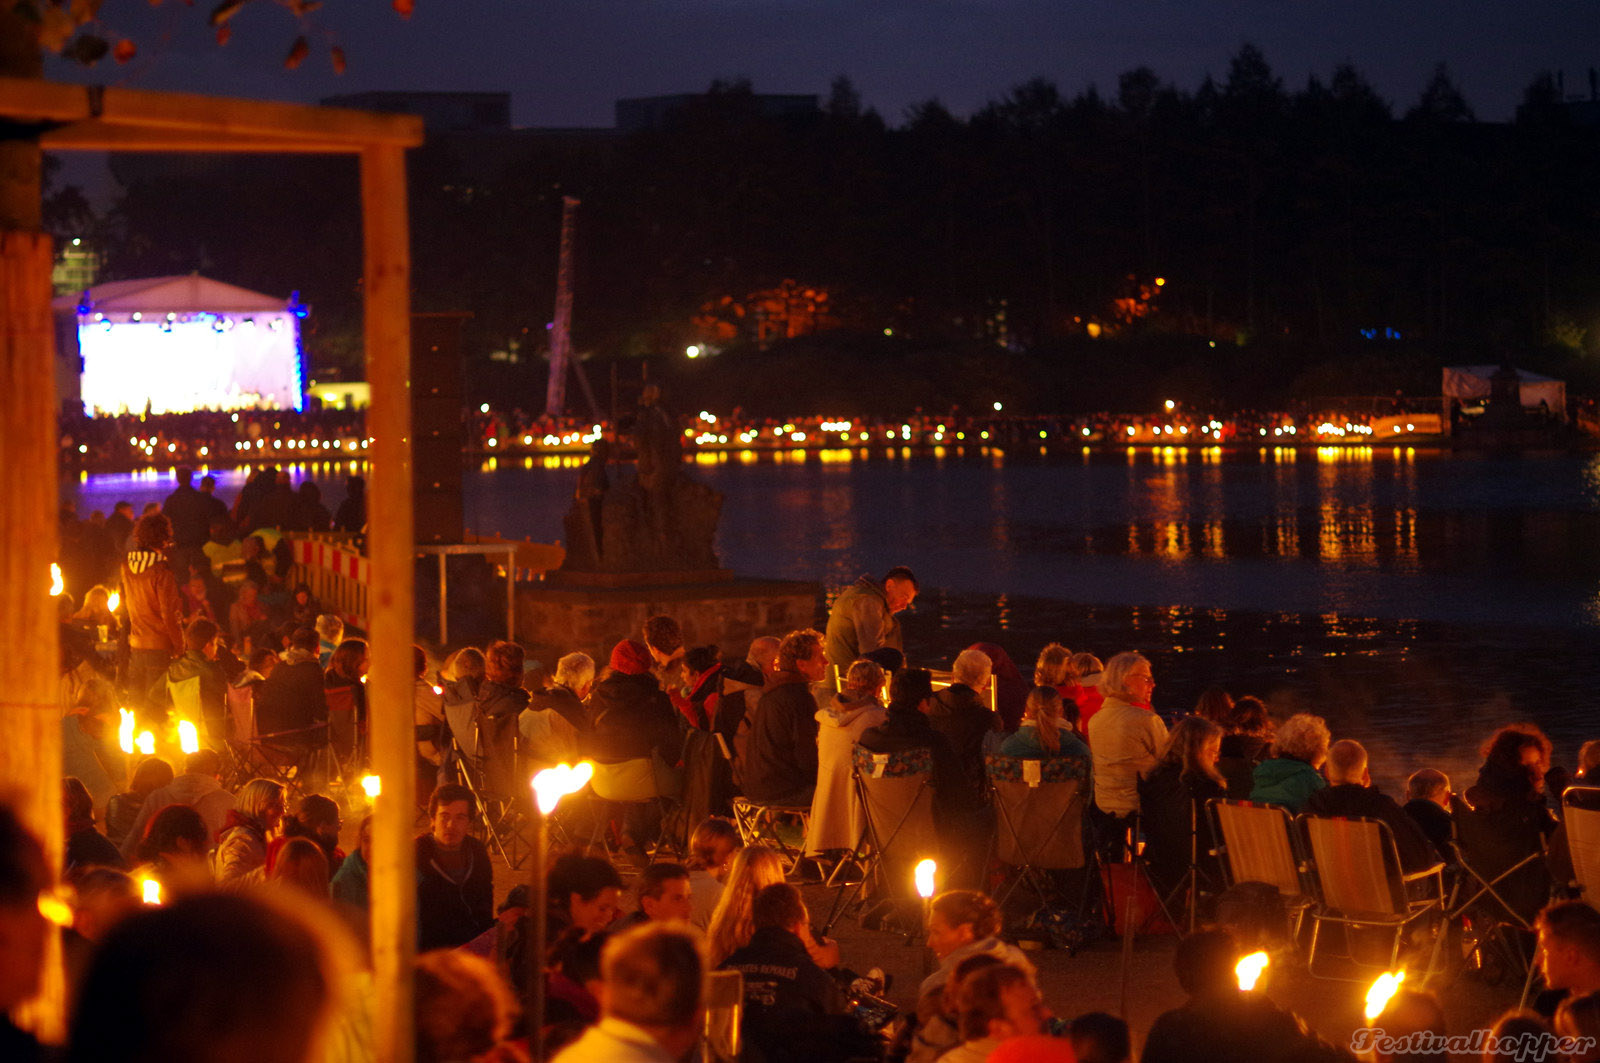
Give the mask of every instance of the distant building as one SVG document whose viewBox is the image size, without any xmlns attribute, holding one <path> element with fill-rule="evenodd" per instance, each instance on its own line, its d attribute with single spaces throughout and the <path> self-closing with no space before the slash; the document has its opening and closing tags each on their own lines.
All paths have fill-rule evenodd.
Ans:
<svg viewBox="0 0 1600 1063">
<path fill-rule="evenodd" d="M 671 115 L 705 98 L 706 94 L 678 94 L 652 97 L 619 99 L 615 105 L 615 122 L 617 131 L 623 135 L 661 128 Z M 820 116 L 819 97 L 814 94 L 753 94 L 751 98 L 764 119 L 810 118 Z"/>
<path fill-rule="evenodd" d="M 507 131 L 511 129 L 511 97 L 509 92 L 370 91 L 326 97 L 320 102 L 327 106 L 412 115 L 422 118 L 427 133 Z"/>
</svg>

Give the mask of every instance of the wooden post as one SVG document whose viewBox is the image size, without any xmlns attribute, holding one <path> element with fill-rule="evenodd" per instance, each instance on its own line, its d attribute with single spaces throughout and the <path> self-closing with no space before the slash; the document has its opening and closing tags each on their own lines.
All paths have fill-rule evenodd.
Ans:
<svg viewBox="0 0 1600 1063">
<path fill-rule="evenodd" d="M 55 600 L 49 595 L 52 563 L 57 561 L 57 447 L 50 276 L 52 264 L 51 239 L 41 231 L 8 227 L 0 217 L 0 498 L 0 671 L 0 799 L 12 801 L 24 822 L 43 841 L 49 868 L 60 868 L 62 847 L 60 711 L 57 706 L 58 636 Z M 64 1033 L 65 986 L 57 935 L 48 938 L 41 993 L 20 1017 L 42 1040 L 59 1041 Z"/>
<path fill-rule="evenodd" d="M 368 502 L 369 521 L 370 739 L 374 769 L 381 779 L 382 792 L 375 806 L 370 887 L 375 993 L 373 1019 L 376 1059 L 382 1063 L 411 1063 L 413 1056 L 413 961 L 416 938 L 413 826 L 415 797 L 412 649 L 414 641 L 414 544 L 411 453 L 409 266 L 406 179 L 403 149 L 395 145 L 365 148 L 360 157 L 365 259 L 365 345 L 371 403 L 367 418 L 371 438 Z"/>
</svg>

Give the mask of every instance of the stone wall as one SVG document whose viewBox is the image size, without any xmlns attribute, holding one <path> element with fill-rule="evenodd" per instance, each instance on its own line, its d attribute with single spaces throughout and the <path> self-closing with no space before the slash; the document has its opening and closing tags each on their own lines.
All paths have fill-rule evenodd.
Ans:
<svg viewBox="0 0 1600 1063">
<path fill-rule="evenodd" d="M 628 588 L 576 588 L 535 584 L 519 588 L 516 597 L 516 628 L 518 640 L 539 660 L 551 666 L 560 655 L 581 649 L 603 667 L 615 643 L 624 638 L 641 638 L 644 621 L 651 615 L 664 614 L 674 617 L 682 626 L 687 646 L 715 644 L 725 656 L 743 658 L 752 639 L 761 635 L 782 635 L 797 628 L 820 625 L 822 587 L 811 582 L 742 579 L 716 583 Z"/>
</svg>

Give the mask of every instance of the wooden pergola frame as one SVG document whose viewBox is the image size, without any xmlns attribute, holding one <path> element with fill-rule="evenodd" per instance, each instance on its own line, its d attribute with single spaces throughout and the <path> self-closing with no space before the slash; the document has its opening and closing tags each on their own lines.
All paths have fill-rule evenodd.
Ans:
<svg viewBox="0 0 1600 1063">
<path fill-rule="evenodd" d="M 420 118 L 291 104 L 54 83 L 42 80 L 0 77 L 0 120 L 13 132 L 35 133 L 45 151 L 227 152 L 349 154 L 359 156 L 364 248 L 365 351 L 371 391 L 368 507 L 383 517 L 370 525 L 371 751 L 383 788 L 375 810 L 370 896 L 375 996 L 372 1014 L 378 1060 L 407 1063 L 412 1059 L 411 966 L 415 944 L 414 881 L 413 566 L 414 556 L 410 422 L 410 263 L 404 151 L 423 142 Z M 57 452 L 50 291 L 52 248 L 44 233 L 0 230 L 0 640 L 0 784 L 17 795 L 20 812 L 46 842 L 50 860 L 58 867 L 62 842 L 60 712 L 56 703 L 57 649 L 54 602 L 48 596 L 49 564 L 56 560 Z M 34 1017 L 36 1029 L 59 1032 L 63 997 L 57 959 Z"/>
</svg>

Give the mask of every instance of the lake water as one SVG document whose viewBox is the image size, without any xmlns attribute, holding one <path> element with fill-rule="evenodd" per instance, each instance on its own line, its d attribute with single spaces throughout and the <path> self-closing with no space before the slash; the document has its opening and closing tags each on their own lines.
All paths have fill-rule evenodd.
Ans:
<svg viewBox="0 0 1600 1063">
<path fill-rule="evenodd" d="M 1415 450 L 1170 451 L 1146 447 L 1129 451 L 1053 452 L 839 450 L 766 456 L 701 454 L 689 470 L 726 494 L 718 548 L 724 565 L 740 573 L 813 580 L 832 586 L 903 563 L 913 567 L 925 589 L 906 625 L 909 654 L 919 663 L 941 663 L 973 640 L 1000 642 L 1025 671 L 1043 643 L 1053 640 L 1103 656 L 1136 647 L 1153 659 L 1162 711 L 1188 706 L 1209 683 L 1267 698 L 1276 713 L 1306 708 L 1327 716 L 1335 734 L 1363 739 L 1372 751 L 1374 775 L 1392 791 L 1415 767 L 1441 766 L 1460 787 L 1469 783 L 1478 745 L 1497 723 L 1535 719 L 1557 740 L 1559 760 L 1572 764 L 1579 741 L 1600 735 L 1593 708 L 1600 665 L 1600 459 L 1584 456 L 1487 457 Z M 559 538 L 577 459 L 500 459 L 467 474 L 465 505 L 470 528 L 549 541 Z M 171 491 L 171 475 L 95 475 L 70 486 L 85 513 L 125 497 L 138 505 Z M 345 468 L 325 465 L 294 470 L 321 483 L 330 509 L 342 498 Z M 220 493 L 232 500 L 242 472 L 220 472 Z"/>
</svg>

